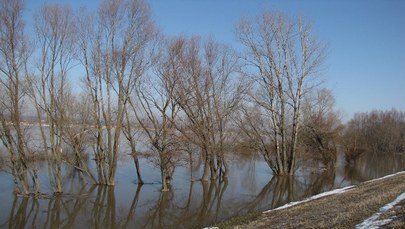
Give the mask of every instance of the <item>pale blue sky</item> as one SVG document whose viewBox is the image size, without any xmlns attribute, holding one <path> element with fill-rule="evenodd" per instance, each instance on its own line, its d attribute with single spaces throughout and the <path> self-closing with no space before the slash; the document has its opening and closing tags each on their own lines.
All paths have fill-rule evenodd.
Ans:
<svg viewBox="0 0 405 229">
<path fill-rule="evenodd" d="M 276 1 L 262 0 L 150 0 L 153 15 L 157 24 L 166 35 L 198 35 L 203 37 L 210 36 L 222 42 L 236 46 L 236 40 L 234 34 L 234 26 L 242 16 L 253 17 L 264 10 L 273 10 L 283 12 L 295 16 L 302 16 L 312 23 L 315 34 L 322 41 L 328 45 L 328 56 L 323 73 L 325 80 L 325 86 L 332 90 L 336 98 L 337 108 L 343 112 L 345 120 L 350 119 L 354 113 L 369 111 L 373 109 L 390 109 L 394 107 L 405 112 L 405 0 L 399 0 L 342 0 L 326 1 L 322 0 L 314 1 L 290 0 Z M 56 0 L 48 1 L 28 0 L 26 9 L 31 12 L 41 2 L 56 2 L 78 6 L 84 4 L 91 8 L 97 6 L 99 1 L 93 0 L 81 1 L 77 0 L 69 1 Z"/>
</svg>

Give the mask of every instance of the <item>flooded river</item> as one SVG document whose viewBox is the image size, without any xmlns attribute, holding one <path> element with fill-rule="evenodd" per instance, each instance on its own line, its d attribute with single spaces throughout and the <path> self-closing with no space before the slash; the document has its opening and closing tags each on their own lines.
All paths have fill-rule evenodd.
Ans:
<svg viewBox="0 0 405 229">
<path fill-rule="evenodd" d="M 144 159 L 141 164 L 143 177 L 146 184 L 141 186 L 136 183 L 136 176 L 134 166 L 129 158 L 120 161 L 116 179 L 117 183 L 115 187 L 94 186 L 83 182 L 75 170 L 66 167 L 66 176 L 64 180 L 64 195 L 47 199 L 18 198 L 13 195 L 13 183 L 10 175 L 4 172 L 0 172 L 0 228 L 201 228 L 226 219 L 252 212 L 274 208 L 289 202 L 300 200 L 324 191 L 359 183 L 364 181 L 400 171 L 405 170 L 405 156 L 398 155 L 394 157 L 363 157 L 353 166 L 345 166 L 341 157 L 338 161 L 336 171 L 310 171 L 298 170 L 296 177 L 273 177 L 267 165 L 258 158 L 251 158 L 247 159 L 235 158 L 229 160 L 230 170 L 229 179 L 221 181 L 214 181 L 205 183 L 197 181 L 192 182 L 189 169 L 185 167 L 177 167 L 172 184 L 172 191 L 161 193 L 159 170 Z M 51 191 L 46 176 L 46 166 L 39 164 L 41 180 L 43 189 Z M 200 177 L 201 169 L 194 171 L 194 177 Z"/>
</svg>

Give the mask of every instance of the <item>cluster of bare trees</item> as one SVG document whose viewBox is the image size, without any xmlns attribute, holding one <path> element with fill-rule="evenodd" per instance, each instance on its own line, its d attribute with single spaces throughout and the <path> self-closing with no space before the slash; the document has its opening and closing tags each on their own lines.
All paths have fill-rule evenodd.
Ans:
<svg viewBox="0 0 405 229">
<path fill-rule="evenodd" d="M 226 149 L 226 144 L 229 139 L 229 133 L 227 133 L 232 114 L 236 111 L 241 100 L 241 96 L 244 87 L 241 85 L 240 74 L 240 67 L 234 51 L 227 47 L 210 40 L 204 43 L 200 42 L 198 38 L 185 39 L 181 38 L 173 41 L 169 55 L 172 59 L 165 63 L 167 73 L 174 76 L 166 75 L 167 79 L 172 87 L 171 96 L 173 100 L 181 110 L 176 127 L 185 136 L 187 141 L 191 142 L 199 147 L 200 152 L 203 156 L 204 160 L 204 172 L 202 176 L 202 180 L 215 179 L 219 177 L 226 177 L 227 173 L 227 167 L 224 154 Z"/>
<path fill-rule="evenodd" d="M 352 163 L 358 159 L 363 153 L 382 154 L 388 154 L 403 153 L 405 150 L 405 113 L 394 109 L 389 111 L 373 111 L 369 113 L 358 113 L 348 122 L 343 132 L 342 139 L 342 144 L 346 156 L 346 160 L 348 163 Z"/>
<path fill-rule="evenodd" d="M 30 168 L 27 159 L 27 153 L 40 153 L 47 156 L 49 180 L 55 193 L 62 192 L 63 170 L 62 163 L 70 164 L 85 174 L 96 184 L 114 185 L 122 128 L 129 97 L 133 92 L 137 81 L 150 64 L 147 47 L 155 36 L 155 32 L 150 16 L 150 12 L 146 3 L 142 1 L 106 1 L 101 4 L 96 14 L 89 12 L 74 13 L 70 7 L 57 5 L 45 5 L 35 14 L 33 27 L 35 38 L 29 41 L 24 33 L 23 10 L 23 1 L 3 0 L 1 4 L 1 78 L 1 140 L 12 162 L 11 166 L 17 192 L 26 195 L 39 192 L 39 185 L 35 168 Z M 30 136 L 22 122 L 23 112 L 35 113 L 39 126 L 40 138 L 30 142 Z M 83 92 L 75 94 L 77 90 L 72 89 L 72 68 L 82 65 L 84 88 Z M 86 143 L 93 148 L 96 164 L 96 176 L 92 173 L 82 159 Z M 63 149 L 69 145 L 73 153 L 73 159 L 66 159 Z M 90 143 L 85 140 L 90 139 Z"/>
<path fill-rule="evenodd" d="M 264 158 L 274 173 L 282 175 L 287 174 L 292 175 L 295 171 L 297 148 L 301 123 L 302 104 L 303 98 L 317 84 L 315 79 L 324 59 L 324 48 L 312 35 L 311 28 L 301 20 L 291 20 L 285 15 L 274 13 L 265 13 L 258 16 L 255 21 L 243 20 L 239 23 L 237 36 L 246 49 L 246 53 L 243 58 L 246 63 L 246 73 L 252 81 L 252 88 L 248 95 L 248 100 L 242 108 L 238 122 L 239 126 Z"/>
<path fill-rule="evenodd" d="M 81 29 L 79 37 L 79 58 L 85 70 L 85 86 L 87 94 L 91 100 L 91 117 L 93 129 L 91 131 L 96 141 L 93 147 L 97 166 L 97 176 L 99 184 L 114 185 L 118 159 L 121 133 L 123 128 L 127 108 L 131 104 L 130 97 L 135 90 L 138 80 L 146 71 L 150 62 L 147 47 L 151 43 L 155 33 L 151 19 L 149 9 L 144 1 L 105 1 L 100 6 L 94 19 L 84 18 L 88 22 L 82 21 L 86 27 Z"/>
<path fill-rule="evenodd" d="M 36 165 L 27 161 L 27 155 L 46 155 L 49 181 L 55 194 L 63 192 L 64 166 L 71 166 L 92 183 L 102 185 L 114 185 L 120 155 L 127 153 L 133 157 L 139 184 L 144 182 L 141 175 L 140 157 L 147 154 L 161 172 L 162 190 L 167 191 L 178 163 L 188 155 L 189 166 L 193 167 L 192 154 L 197 154 L 202 161 L 202 181 L 226 178 L 228 173 L 227 154 L 238 143 L 262 155 L 275 175 L 293 175 L 297 166 L 297 155 L 315 154 L 324 164 L 333 166 L 336 160 L 337 139 L 342 128 L 338 114 L 333 110 L 334 98 L 328 90 L 319 88 L 318 78 L 325 55 L 325 47 L 313 37 L 311 27 L 300 19 L 294 20 L 282 14 L 267 12 L 261 14 L 254 20 L 241 20 L 235 32 L 244 49 L 239 53 L 230 47 L 212 40 L 195 37 L 165 38 L 153 23 L 148 3 L 142 0 L 107 0 L 102 2 L 96 12 L 81 10 L 76 12 L 67 6 L 45 4 L 34 16 L 32 41 L 24 33 L 23 0 L 1 0 L 0 22 L 0 135 L 3 149 L 7 152 L 11 162 L 11 170 L 18 193 L 27 195 L 40 192 Z M 31 135 L 21 117 L 28 114 L 34 115 L 39 135 Z M 377 114 L 378 119 L 386 119 L 385 114 Z M 352 123 L 345 132 L 353 132 Z M 95 162 L 87 162 L 89 153 Z"/>
</svg>

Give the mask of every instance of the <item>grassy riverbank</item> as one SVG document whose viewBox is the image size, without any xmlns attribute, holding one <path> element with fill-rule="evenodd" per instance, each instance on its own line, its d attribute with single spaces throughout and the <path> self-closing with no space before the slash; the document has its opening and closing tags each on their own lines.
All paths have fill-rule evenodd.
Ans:
<svg viewBox="0 0 405 229">
<path fill-rule="evenodd" d="M 329 195 L 321 195 L 317 198 L 301 202 L 289 207 L 286 206 L 263 213 L 258 213 L 232 219 L 215 225 L 221 229 L 226 228 L 245 228 L 249 229 L 254 228 L 354 228 L 355 226 L 379 211 L 380 208 L 396 199 L 401 193 L 405 192 L 405 172 L 400 173 L 360 184 Z M 402 201 L 393 208 L 380 216 L 379 219 L 394 219 L 385 227 L 394 228 L 404 228 L 405 202 Z"/>
</svg>

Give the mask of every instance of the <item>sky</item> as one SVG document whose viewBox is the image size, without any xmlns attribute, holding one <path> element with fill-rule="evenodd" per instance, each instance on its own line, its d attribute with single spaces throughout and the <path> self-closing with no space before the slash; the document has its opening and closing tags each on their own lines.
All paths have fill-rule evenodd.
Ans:
<svg viewBox="0 0 405 229">
<path fill-rule="evenodd" d="M 238 47 L 237 41 L 234 34 L 234 29 L 241 17 L 253 18 L 265 10 L 282 12 L 294 17 L 302 17 L 313 26 L 314 35 L 322 42 L 327 45 L 327 58 L 323 68 L 322 75 L 324 82 L 323 86 L 329 88 L 333 93 L 336 99 L 336 107 L 342 114 L 343 120 L 349 120 L 356 112 L 367 112 L 375 109 L 380 110 L 388 110 L 394 108 L 405 112 L 405 1 L 401 0 L 316 0 L 277 0 L 149 0 L 153 16 L 157 25 L 166 35 L 173 36 L 183 35 L 187 36 L 196 35 L 203 37 L 211 37 L 223 43 Z M 74 7 L 85 5 L 89 8 L 96 8 L 100 1 L 94 0 L 81 1 L 77 0 L 66 1 L 60 0 L 26 0 L 27 15 L 34 11 L 42 2 L 68 4 Z"/>
</svg>

